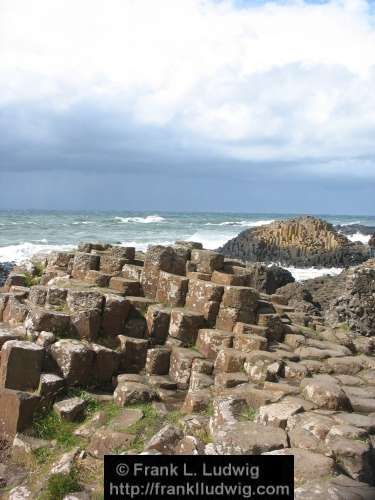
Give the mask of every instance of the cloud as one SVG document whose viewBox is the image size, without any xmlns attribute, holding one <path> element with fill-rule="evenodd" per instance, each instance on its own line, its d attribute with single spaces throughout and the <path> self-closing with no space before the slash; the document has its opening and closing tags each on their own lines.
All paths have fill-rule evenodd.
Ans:
<svg viewBox="0 0 375 500">
<path fill-rule="evenodd" d="M 0 168 L 12 170 L 51 168 L 80 169 L 106 164 L 108 169 L 127 169 L 131 165 L 143 169 L 176 171 L 186 163 L 213 171 L 229 166 L 238 173 L 262 168 L 276 175 L 283 173 L 325 178 L 336 176 L 375 178 L 375 19 L 368 2 L 361 0 L 346 0 L 315 4 L 299 0 L 261 3 L 203 0 L 64 0 L 2 0 L 0 7 L 0 147 L 4 154 Z"/>
</svg>

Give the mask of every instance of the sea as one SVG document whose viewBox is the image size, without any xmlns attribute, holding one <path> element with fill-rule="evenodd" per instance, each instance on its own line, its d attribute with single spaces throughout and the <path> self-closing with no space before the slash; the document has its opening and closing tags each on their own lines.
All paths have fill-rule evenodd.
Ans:
<svg viewBox="0 0 375 500">
<path fill-rule="evenodd" d="M 109 211 L 103 212 L 87 211 L 83 212 L 63 211 L 0 211 L 0 262 L 13 262 L 20 263 L 26 261 L 36 253 L 72 249 L 80 242 L 105 242 L 133 246 L 140 250 L 146 250 L 149 244 L 171 244 L 178 240 L 198 241 L 202 243 L 204 248 L 215 249 L 248 228 L 256 227 L 277 220 L 296 216 L 301 214 L 253 213 L 208 213 L 145 212 Z M 335 215 L 315 214 L 335 225 L 350 225 L 360 224 L 368 226 L 375 226 L 375 216 Z M 327 274 L 339 274 L 342 270 L 334 268 L 310 268 L 306 269 L 288 268 L 298 281 Z M 353 241 L 367 242 L 370 237 L 354 231 L 348 237 Z"/>
</svg>

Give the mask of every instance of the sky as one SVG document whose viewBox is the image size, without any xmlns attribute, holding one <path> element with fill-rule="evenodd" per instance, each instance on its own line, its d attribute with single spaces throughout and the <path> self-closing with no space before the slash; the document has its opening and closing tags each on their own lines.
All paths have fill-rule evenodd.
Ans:
<svg viewBox="0 0 375 500">
<path fill-rule="evenodd" d="M 98 209 L 375 214 L 375 4 L 362 0 L 307 1 L 177 0 L 0 0 L 0 209 Z"/>
</svg>

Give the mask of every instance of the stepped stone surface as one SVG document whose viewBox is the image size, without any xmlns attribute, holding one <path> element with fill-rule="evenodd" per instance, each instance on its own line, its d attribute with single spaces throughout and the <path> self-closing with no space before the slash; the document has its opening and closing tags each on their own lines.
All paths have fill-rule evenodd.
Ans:
<svg viewBox="0 0 375 500">
<path fill-rule="evenodd" d="M 275 454 L 295 456 L 296 498 L 373 498 L 375 486 L 375 355 L 374 306 L 375 260 L 371 259 L 336 276 L 294 284 L 288 271 L 262 263 L 245 264 L 191 242 L 180 242 L 170 246 L 152 246 L 143 254 L 133 248 L 94 243 L 81 244 L 77 251 L 58 252 L 43 258 L 31 273 L 33 285 L 28 287 L 31 272 L 21 266 L 12 270 L 0 295 L 0 494 L 10 498 L 28 494 L 30 498 L 42 498 L 52 471 L 84 471 L 78 476 L 83 492 L 70 494 L 75 498 L 96 498 L 104 454 Z M 354 247 L 327 225 L 309 218 L 258 228 L 264 250 L 309 262 L 314 251 L 326 262 L 344 261 Z M 39 431 L 49 427 L 58 418 L 73 421 L 61 423 L 69 443 L 79 437 L 79 445 L 66 452 L 56 438 L 43 441 L 43 451 L 37 451 Z"/>
<path fill-rule="evenodd" d="M 332 225 L 322 220 L 309 216 L 294 218 L 281 221 L 276 221 L 270 224 L 246 230 L 219 249 L 223 255 L 250 261 L 265 262 L 279 262 L 283 264 L 309 267 L 315 265 L 319 265 L 327 267 L 343 267 L 361 263 L 369 257 L 369 253 L 363 246 L 351 243 L 344 235 L 337 232 Z"/>
</svg>

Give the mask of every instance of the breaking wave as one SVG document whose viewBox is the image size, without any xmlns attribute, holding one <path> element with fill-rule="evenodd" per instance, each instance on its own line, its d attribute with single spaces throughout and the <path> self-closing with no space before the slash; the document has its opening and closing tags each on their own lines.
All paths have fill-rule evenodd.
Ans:
<svg viewBox="0 0 375 500">
<path fill-rule="evenodd" d="M 50 253 L 54 251 L 65 250 L 70 250 L 75 247 L 72 245 L 59 245 L 37 244 L 29 242 L 25 242 L 19 244 L 2 247 L 0 247 L 0 262 L 11 262 L 20 263 L 28 260 L 34 255 L 38 253 Z"/>
<path fill-rule="evenodd" d="M 233 226 L 252 227 L 256 227 L 268 224 L 274 222 L 274 219 L 270 220 L 250 221 L 242 220 L 244 221 L 227 221 L 219 223 L 213 223 L 209 222 L 204 224 L 204 225 L 209 226 Z"/>
<path fill-rule="evenodd" d="M 164 222 L 166 219 L 158 215 L 149 215 L 151 216 L 141 217 L 121 217 L 117 216 L 114 218 L 117 222 L 126 224 L 127 223 L 139 223 L 143 224 L 156 223 Z"/>
<path fill-rule="evenodd" d="M 365 235 L 359 232 L 357 232 L 351 235 L 347 235 L 347 237 L 350 241 L 355 242 L 359 241 L 363 243 L 363 244 L 367 244 L 369 241 L 371 237 L 371 235 Z"/>
</svg>

